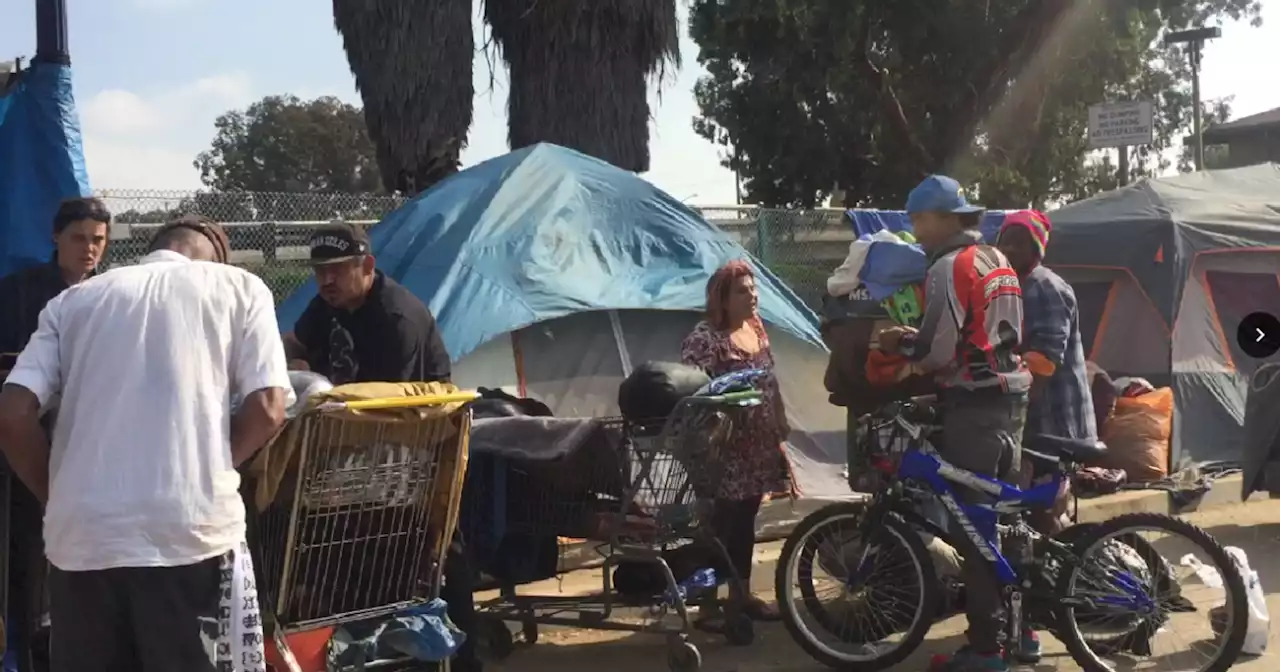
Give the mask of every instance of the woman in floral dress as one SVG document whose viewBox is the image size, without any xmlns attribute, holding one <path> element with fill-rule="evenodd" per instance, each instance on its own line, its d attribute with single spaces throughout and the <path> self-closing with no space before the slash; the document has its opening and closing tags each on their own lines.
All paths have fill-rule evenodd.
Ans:
<svg viewBox="0 0 1280 672">
<path fill-rule="evenodd" d="M 766 494 L 787 489 L 788 467 L 781 443 L 790 432 L 776 377 L 770 374 L 762 384 L 764 403 L 749 410 L 746 426 L 735 432 L 735 444 L 729 447 L 721 483 L 716 495 L 712 524 L 739 576 L 749 584 L 755 541 L 755 519 Z M 774 364 L 767 335 L 757 311 L 758 298 L 753 272 L 745 261 L 733 261 L 718 270 L 707 283 L 707 318 L 695 326 L 682 344 L 682 359 L 685 364 L 701 368 L 713 377 L 744 369 L 762 369 L 772 373 Z M 778 620 L 777 608 L 753 596 L 745 610 L 754 620 Z M 716 627 L 709 618 L 699 622 L 705 630 Z"/>
</svg>

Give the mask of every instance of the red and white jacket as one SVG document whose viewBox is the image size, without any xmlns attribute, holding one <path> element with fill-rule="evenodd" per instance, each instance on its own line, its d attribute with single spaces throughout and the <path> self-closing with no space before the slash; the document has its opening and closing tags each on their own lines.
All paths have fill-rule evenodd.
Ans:
<svg viewBox="0 0 1280 672">
<path fill-rule="evenodd" d="M 982 244 L 979 232 L 965 231 L 933 255 L 925 286 L 925 309 L 919 332 L 903 340 L 902 353 L 925 371 L 934 373 L 944 388 L 969 392 L 1026 393 L 1031 388 L 1032 376 L 1017 353 L 1022 336 L 1023 320 L 1021 289 L 1017 274 L 997 248 Z"/>
</svg>

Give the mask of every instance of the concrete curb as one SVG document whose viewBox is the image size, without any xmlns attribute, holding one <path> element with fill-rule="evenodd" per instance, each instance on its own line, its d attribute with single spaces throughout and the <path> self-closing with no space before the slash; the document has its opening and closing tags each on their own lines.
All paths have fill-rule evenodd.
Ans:
<svg viewBox="0 0 1280 672">
<path fill-rule="evenodd" d="M 1109 495 L 1079 500 L 1078 522 L 1101 522 L 1121 515 L 1133 513 L 1156 513 L 1170 515 L 1181 515 L 1241 503 L 1242 476 L 1238 474 L 1217 479 L 1211 489 L 1192 502 L 1179 505 L 1167 490 L 1128 490 Z M 857 501 L 866 497 L 856 493 L 841 499 L 811 499 L 772 501 L 764 505 L 757 520 L 757 544 L 784 539 L 803 518 L 827 505 L 839 501 Z M 600 542 L 581 542 L 561 546 L 560 573 L 593 568 L 601 566 Z M 1268 499 L 1267 493 L 1255 493 L 1250 501 Z"/>
</svg>

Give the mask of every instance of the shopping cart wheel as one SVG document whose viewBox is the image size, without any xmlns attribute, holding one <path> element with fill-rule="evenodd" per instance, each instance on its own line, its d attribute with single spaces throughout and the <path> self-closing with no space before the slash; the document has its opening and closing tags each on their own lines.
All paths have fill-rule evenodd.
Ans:
<svg viewBox="0 0 1280 672">
<path fill-rule="evenodd" d="M 525 644 L 532 645 L 537 643 L 539 636 L 539 632 L 538 623 L 530 617 L 526 617 L 522 622 L 522 633 Z"/>
<path fill-rule="evenodd" d="M 699 672 L 702 665 L 702 658 L 699 650 L 693 643 L 678 639 L 669 643 L 668 658 L 669 669 L 673 672 Z"/>
<path fill-rule="evenodd" d="M 493 618 L 488 620 L 485 628 L 487 645 L 492 656 L 497 660 L 503 660 L 509 657 L 515 650 L 514 636 L 502 619 Z"/>
<path fill-rule="evenodd" d="M 724 634 L 728 643 L 734 646 L 750 646 L 754 641 L 754 623 L 748 615 L 742 613 L 726 614 L 724 626 Z"/>
</svg>

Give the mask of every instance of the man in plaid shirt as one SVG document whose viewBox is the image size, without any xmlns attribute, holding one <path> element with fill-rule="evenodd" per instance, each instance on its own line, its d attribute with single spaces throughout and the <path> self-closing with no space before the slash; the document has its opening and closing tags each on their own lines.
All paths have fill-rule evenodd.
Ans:
<svg viewBox="0 0 1280 672">
<path fill-rule="evenodd" d="M 1078 306 L 1071 286 L 1058 275 L 1040 263 L 1049 240 L 1051 225 L 1046 215 L 1036 211 L 1020 211 L 1007 214 L 997 238 L 997 244 L 1019 276 L 1022 291 L 1024 324 L 1022 345 L 1024 360 L 1034 376 L 1027 416 L 1025 435 L 1043 434 L 1076 439 L 1097 439 L 1097 429 L 1079 326 Z"/>
</svg>

